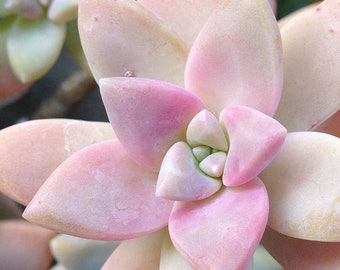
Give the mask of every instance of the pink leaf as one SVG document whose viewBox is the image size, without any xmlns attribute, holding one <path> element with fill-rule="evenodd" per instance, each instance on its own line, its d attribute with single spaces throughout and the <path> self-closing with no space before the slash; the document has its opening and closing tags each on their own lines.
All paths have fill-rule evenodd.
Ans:
<svg viewBox="0 0 340 270">
<path fill-rule="evenodd" d="M 39 188 L 58 165 L 64 161 L 69 156 L 85 146 L 113 138 L 114 134 L 111 126 L 107 123 L 91 122 L 75 120 L 57 119 L 49 119 L 47 120 L 38 120 L 30 121 L 9 127 L 0 131 L 0 191 L 14 200 L 22 204 L 27 205 Z"/>
<path fill-rule="evenodd" d="M 115 140 L 92 145 L 77 152 L 59 166 L 39 190 L 24 212 L 24 217 L 30 221 L 51 229 L 80 237 L 107 240 L 121 240 L 141 236 L 166 226 L 173 202 L 154 197 L 157 175 L 147 171 L 135 163 L 129 158 L 119 142 Z"/>
<path fill-rule="evenodd" d="M 132 76 L 156 79 L 171 82 L 183 86 L 184 84 L 184 71 L 188 50 L 185 45 L 172 30 L 172 29 L 153 14 L 144 8 L 136 1 L 130 1 L 120 0 L 116 1 L 106 0 L 99 1 L 87 0 L 81 0 L 79 3 L 79 32 L 83 48 L 90 67 L 93 74 L 97 81 L 102 78 L 109 77 Z"/>
<path fill-rule="evenodd" d="M 137 0 L 141 5 L 155 14 L 168 23 L 174 31 L 178 34 L 180 38 L 184 41 L 188 48 L 190 48 L 204 24 L 215 8 L 223 2 L 223 0 L 208 0 L 200 1 L 196 3 L 190 0 L 161 0 L 163 1 L 155 0 Z"/>
<path fill-rule="evenodd" d="M 265 187 L 259 179 L 255 179 L 240 187 L 236 188 L 225 188 L 211 197 L 205 200 L 192 202 L 176 202 L 173 210 L 170 216 L 169 227 L 170 236 L 174 245 L 184 258 L 190 262 L 194 269 L 242 269 L 245 267 L 256 248 L 262 236 L 266 225 L 268 213 L 268 199 Z"/>
<path fill-rule="evenodd" d="M 277 23 L 269 4 L 265 0 L 260 1 L 247 0 L 243 1 L 227 1 L 218 8 L 211 16 L 197 38 L 190 52 L 187 63 L 185 77 L 186 88 L 198 95 L 204 100 L 209 110 L 218 115 L 223 108 L 232 105 L 246 105 L 257 109 L 271 116 L 275 113 L 281 95 L 282 81 L 282 53 L 280 35 Z"/>
<path fill-rule="evenodd" d="M 326 0 L 319 5 L 307 8 L 295 15 L 284 24 L 281 30 L 284 55 L 284 83 L 281 100 L 275 118 L 287 127 L 288 131 L 300 131 L 311 130 L 326 120 L 340 109 L 340 53 L 340 37 L 339 33 L 340 29 L 340 6 L 338 1 Z"/>
<path fill-rule="evenodd" d="M 52 262 L 52 255 L 49 248 L 49 241 L 55 236 L 55 232 L 51 231 L 18 219 L 14 220 L 0 220 L 0 269 L 22 270 L 23 268 L 29 270 L 48 269 Z"/>
<path fill-rule="evenodd" d="M 177 86 L 164 82 L 138 78 L 107 78 L 100 81 L 101 93 L 110 121 L 119 139 L 130 156 L 138 163 L 154 171 L 158 171 L 162 160 L 165 154 L 168 150 L 175 142 L 185 140 L 185 134 L 187 126 L 192 118 L 205 107 L 197 97 Z"/>
<path fill-rule="evenodd" d="M 228 154 L 223 176 L 223 183 L 228 186 L 235 186 L 240 185 L 250 180 L 255 177 L 271 162 L 275 155 L 279 150 L 284 141 L 286 134 L 286 130 L 282 125 L 272 118 L 256 110 L 243 106 L 231 106 L 221 111 L 220 120 L 225 127 L 229 136 L 230 144 L 230 148 Z"/>
</svg>

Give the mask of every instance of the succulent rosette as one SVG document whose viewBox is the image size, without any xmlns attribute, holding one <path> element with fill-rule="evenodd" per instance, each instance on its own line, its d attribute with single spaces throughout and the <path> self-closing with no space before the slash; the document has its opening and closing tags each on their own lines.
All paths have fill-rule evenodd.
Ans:
<svg viewBox="0 0 340 270">
<path fill-rule="evenodd" d="M 0 142 L 11 138 L 10 145 L 0 144 L 0 160 L 1 190 L 10 197 L 26 205 L 24 217 L 30 221 L 56 231 L 86 238 L 121 242 L 102 269 L 134 269 L 138 266 L 147 269 L 250 269 L 252 255 L 261 240 L 284 267 L 292 268 L 290 246 L 294 244 L 307 251 L 298 255 L 299 265 L 320 265 L 327 256 L 330 268 L 340 264 L 333 250 L 339 250 L 339 189 L 333 188 L 339 184 L 338 163 L 340 159 L 340 142 L 338 137 L 326 133 L 306 131 L 318 126 L 321 131 L 326 120 L 333 127 L 339 105 L 339 91 L 329 86 L 329 81 L 336 82 L 337 78 L 332 75 L 319 84 L 319 90 L 330 89 L 326 92 L 309 91 L 313 98 L 304 102 L 306 81 L 301 82 L 298 93 L 287 87 L 296 74 L 288 73 L 288 82 L 283 77 L 283 58 L 294 61 L 294 46 L 283 55 L 279 28 L 271 8 L 266 1 L 205 1 L 196 6 L 184 1 L 97 1 L 84 0 L 79 2 L 79 28 L 83 47 L 90 67 L 99 84 L 104 104 L 113 130 L 105 123 L 93 123 L 70 120 L 44 120 L 29 122 L 3 130 L 0 134 Z M 285 127 L 290 123 L 290 112 L 299 105 L 308 107 L 316 102 L 319 106 L 297 114 L 287 136 Z M 336 5 L 338 1 L 326 1 L 321 6 L 321 18 L 328 17 Z M 335 50 L 338 38 L 334 35 L 329 38 L 327 54 Z M 321 255 L 309 264 L 310 249 Z M 10 166 L 13 162 L 24 169 L 19 172 Z M 332 19 L 321 20 L 332 23 L 333 34 L 337 25 Z M 287 102 L 299 96 L 299 102 Z M 292 18 L 284 27 L 295 22 Z M 297 76 L 308 76 L 306 71 Z M 314 22 L 314 12 L 309 18 Z M 283 36 L 283 52 L 286 44 Z M 279 118 L 284 126 L 273 118 Z M 284 102 L 279 104 L 281 95 Z"/>
</svg>

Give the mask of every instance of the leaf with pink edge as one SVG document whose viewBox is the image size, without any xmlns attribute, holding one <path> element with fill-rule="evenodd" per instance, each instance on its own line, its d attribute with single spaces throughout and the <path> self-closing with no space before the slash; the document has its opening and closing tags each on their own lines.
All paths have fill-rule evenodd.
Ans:
<svg viewBox="0 0 340 270">
<path fill-rule="evenodd" d="M 168 150 L 175 142 L 185 140 L 185 134 L 187 126 L 196 113 L 202 110 L 204 106 L 201 100 L 189 92 L 177 86 L 165 82 L 139 78 L 106 78 L 100 80 L 100 87 L 103 100 L 110 121 L 117 136 L 130 156 L 138 163 L 154 171 L 158 171 L 162 160 L 165 154 Z"/>
<path fill-rule="evenodd" d="M 281 234 L 272 229 L 267 227 L 262 240 L 263 245 L 278 262 L 286 269 L 317 270 L 340 269 L 340 242 L 322 242 L 305 240 L 291 237 Z"/>
<path fill-rule="evenodd" d="M 280 151 L 270 165 L 261 173 L 260 177 L 266 185 L 270 201 L 270 213 L 268 223 L 270 227 L 283 234 L 293 237 L 318 241 L 340 241 L 340 217 L 339 213 L 340 199 L 340 176 L 339 172 L 340 156 L 340 139 L 334 136 L 328 134 L 316 132 L 297 132 L 295 133 L 289 133 Z"/>
<path fill-rule="evenodd" d="M 152 173 L 137 165 L 125 152 L 118 140 L 112 140 L 89 146 L 75 153 L 58 167 L 42 186 L 25 210 L 23 216 L 30 221 L 51 229 L 76 236 L 100 240 L 123 240 L 144 235 L 157 230 L 167 225 L 168 219 L 173 203 L 167 200 L 155 197 L 155 193 L 157 174 Z"/>
<path fill-rule="evenodd" d="M 268 199 L 266 190 L 264 184 L 259 179 L 255 179 L 240 187 L 236 188 L 224 188 L 213 196 L 205 200 L 192 202 L 176 202 L 170 216 L 169 223 L 169 230 L 170 236 L 175 247 L 190 264 L 196 269 L 242 269 L 246 266 L 260 241 L 267 222 L 268 212 Z"/>
<path fill-rule="evenodd" d="M 46 119 L 44 120 L 34 120 L 11 126 L 0 131 L 0 189 L 5 195 L 22 204 L 27 205 L 39 188 L 56 168 L 60 164 L 69 156 L 80 149 L 88 145 L 110 139 L 115 137 L 113 130 L 109 123 L 92 122 L 76 120 L 58 119 Z"/>
<path fill-rule="evenodd" d="M 238 186 L 254 178 L 270 163 L 282 145 L 286 136 L 286 129 L 278 122 L 265 114 L 251 108 L 243 106 L 230 106 L 222 111 L 220 115 L 220 121 L 225 128 L 229 137 L 230 145 L 223 176 L 223 183 L 227 186 Z"/>
<path fill-rule="evenodd" d="M 185 79 L 186 88 L 198 95 L 205 101 L 208 109 L 218 115 L 222 109 L 230 105 L 246 105 L 257 109 L 271 116 L 275 113 L 280 98 L 282 85 L 282 53 L 280 35 L 276 19 L 269 5 L 266 0 L 259 1 L 247 0 L 242 1 L 234 0 L 224 2 L 211 16 L 197 38 L 190 52 L 186 66 Z"/>
<path fill-rule="evenodd" d="M 81 39 L 83 48 L 92 72 L 96 80 L 107 77 L 119 76 L 132 76 L 156 79 L 171 82 L 179 85 L 184 86 L 184 71 L 188 50 L 185 45 L 172 30 L 172 29 L 158 18 L 151 12 L 145 9 L 136 1 L 115 0 L 117 1 L 106 0 L 98 1 L 84 0 L 79 2 L 78 16 L 79 26 L 79 32 Z"/>
<path fill-rule="evenodd" d="M 304 9 L 298 13 L 284 24 L 281 30 L 282 36 L 282 43 L 284 51 L 284 82 L 281 100 L 275 118 L 287 127 L 288 131 L 300 131 L 311 130 L 326 120 L 340 109 L 340 53 L 340 37 L 339 33 L 340 29 L 340 6 L 338 1 L 326 0 L 319 5 Z"/>
</svg>

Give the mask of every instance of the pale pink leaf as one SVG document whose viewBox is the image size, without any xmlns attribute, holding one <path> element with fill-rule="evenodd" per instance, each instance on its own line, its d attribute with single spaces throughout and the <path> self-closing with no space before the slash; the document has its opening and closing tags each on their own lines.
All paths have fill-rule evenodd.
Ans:
<svg viewBox="0 0 340 270">
<path fill-rule="evenodd" d="M 79 121 L 80 120 L 53 119 L 48 119 L 44 120 L 34 120 L 11 126 L 0 131 L 0 191 L 9 197 L 25 206 L 31 200 L 39 188 L 49 176 L 57 167 L 61 163 L 69 156 L 85 146 L 113 138 L 114 134 L 111 126 L 107 123 Z"/>
<path fill-rule="evenodd" d="M 48 269 L 52 262 L 52 256 L 49 247 L 49 242 L 54 236 L 56 233 L 19 219 L 11 220 L 0 220 L 0 269 L 20 270 L 24 269 L 31 270 L 39 270 Z"/>
<path fill-rule="evenodd" d="M 129 154 L 137 163 L 141 164 L 154 171 L 158 171 L 162 160 L 165 154 L 168 150 L 175 142 L 185 140 L 185 134 L 187 126 L 192 118 L 200 111 L 204 108 L 202 101 L 191 93 L 177 86 L 165 82 L 139 78 L 104 78 L 100 82 L 101 93 L 108 116 L 117 136 Z"/>
<path fill-rule="evenodd" d="M 176 202 L 169 221 L 169 232 L 173 243 L 176 248 L 188 262 L 192 265 L 194 269 L 243 269 L 248 263 L 262 237 L 267 222 L 268 210 L 268 198 L 264 184 L 259 179 L 255 179 L 240 187 L 236 188 L 223 188 L 213 196 L 205 200 L 192 202 Z"/>
<path fill-rule="evenodd" d="M 149 78 L 167 81 L 183 86 L 184 84 L 184 69 L 188 51 L 185 45 L 170 28 L 152 13 L 145 9 L 135 1 L 130 1 L 120 0 L 116 1 L 106 0 L 102 1 L 82 0 L 79 3 L 79 12 L 78 16 L 79 24 L 79 32 L 81 39 L 83 48 L 92 72 L 97 81 L 101 78 L 117 76 L 132 76 Z"/>
<path fill-rule="evenodd" d="M 272 160 L 282 145 L 286 136 L 286 129 L 278 122 L 265 114 L 251 108 L 243 106 L 231 106 L 221 111 L 220 120 L 226 130 L 229 137 L 230 145 L 223 176 L 223 183 L 227 186 L 235 186 L 240 185 L 250 180 L 258 175 Z"/>
<path fill-rule="evenodd" d="M 23 216 L 30 221 L 54 230 L 80 237 L 101 240 L 123 240 L 141 236 L 159 229 L 167 225 L 168 219 L 173 203 L 167 200 L 155 197 L 155 193 L 157 174 L 149 172 L 131 160 L 122 147 L 118 140 L 112 140 L 89 146 L 77 152 L 60 165 L 53 173 L 39 190 L 25 210 Z"/>
<path fill-rule="evenodd" d="M 328 118 L 340 109 L 340 57 L 339 53 L 340 49 L 340 38 L 339 34 L 340 28 L 340 6 L 338 1 L 330 0 L 326 0 L 319 5 L 308 8 L 299 13 L 285 23 L 281 29 L 284 54 L 284 83 L 281 101 L 277 113 L 275 117 L 290 131 L 299 131 L 310 130 L 319 125 Z"/>
<path fill-rule="evenodd" d="M 158 16 L 163 20 L 167 22 L 171 27 L 185 43 L 189 49 L 190 49 L 194 41 L 202 28 L 204 24 L 215 8 L 223 2 L 223 0 L 207 0 L 203 1 L 181 0 L 161 0 L 163 1 L 155 0 L 137 0 L 141 5 Z"/>
<path fill-rule="evenodd" d="M 260 177 L 264 182 L 268 190 L 270 205 L 269 226 L 279 232 L 292 237 L 318 241 L 340 241 L 340 218 L 339 213 L 340 199 L 340 175 L 339 171 L 340 157 L 340 139 L 334 136 L 328 134 L 315 132 L 298 132 L 294 133 L 289 133 L 280 151 L 273 161 L 263 172 Z"/>
<path fill-rule="evenodd" d="M 218 8 L 211 16 L 197 38 L 190 52 L 187 63 L 185 77 L 186 88 L 201 97 L 205 102 L 208 108 L 217 115 L 225 107 L 232 105 L 246 105 L 257 109 L 269 115 L 274 115 L 280 98 L 282 85 L 282 53 L 280 35 L 275 17 L 267 1 L 240 0 L 227 1 Z"/>
</svg>

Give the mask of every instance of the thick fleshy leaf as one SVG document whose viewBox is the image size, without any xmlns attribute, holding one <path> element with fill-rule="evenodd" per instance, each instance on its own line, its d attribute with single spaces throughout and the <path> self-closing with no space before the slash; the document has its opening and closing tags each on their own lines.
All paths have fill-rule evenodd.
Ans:
<svg viewBox="0 0 340 270">
<path fill-rule="evenodd" d="M 268 210 L 268 198 L 264 184 L 259 179 L 255 179 L 240 187 L 236 188 L 225 188 L 211 197 L 205 200 L 192 202 L 176 202 L 169 220 L 169 228 L 170 236 L 175 247 L 190 264 L 196 269 L 242 269 L 246 266 L 254 252 L 262 236 L 267 222 Z"/>
<path fill-rule="evenodd" d="M 113 253 L 109 258 L 101 269 L 102 270 L 140 270 L 144 269 L 151 270 L 159 270 L 161 248 L 166 228 L 164 229 L 142 237 L 123 241 Z"/>
<path fill-rule="evenodd" d="M 196 115 L 190 122 L 187 129 L 186 136 L 187 141 L 192 147 L 203 146 L 208 146 L 216 150 L 216 149 L 224 151 L 228 151 L 228 146 L 226 137 L 220 125 L 218 120 L 215 115 L 208 111 L 209 110 L 204 109 Z"/>
<path fill-rule="evenodd" d="M 215 152 L 208 156 L 203 160 L 200 162 L 199 167 L 203 172 L 212 177 L 221 177 L 223 173 L 226 161 L 227 154 L 224 152 L 219 151 L 221 152 Z"/>
<path fill-rule="evenodd" d="M 220 115 L 220 122 L 224 125 L 229 137 L 230 147 L 227 157 L 223 177 L 223 183 L 227 186 L 238 186 L 254 178 L 270 163 L 282 145 L 286 136 L 286 129 L 278 122 L 265 114 L 251 108 L 243 106 L 230 106 L 222 111 Z"/>
<path fill-rule="evenodd" d="M 331 135 L 315 132 L 299 132 L 295 133 L 289 133 L 283 146 L 273 161 L 263 172 L 260 177 L 265 183 L 268 190 L 270 205 L 270 214 L 268 223 L 270 227 L 283 234 L 294 237 L 299 238 L 318 241 L 340 241 L 340 217 L 339 213 L 340 197 L 340 176 L 339 172 L 340 156 L 340 139 Z"/>
<path fill-rule="evenodd" d="M 20 270 L 24 269 L 31 270 L 40 270 L 47 269 L 52 262 L 52 256 L 49 247 L 49 241 L 56 233 L 21 220 L 4 220 L 0 222 L 0 269 Z"/>
<path fill-rule="evenodd" d="M 63 234 L 59 234 L 53 238 L 50 242 L 50 248 L 54 258 L 59 264 L 63 265 L 66 269 L 79 270 L 89 270 L 100 269 L 111 254 L 114 250 L 119 244 L 119 242 L 104 241 L 96 240 L 91 240 L 72 236 Z"/>
<path fill-rule="evenodd" d="M 234 0 L 227 1 L 216 10 L 209 19 L 196 40 L 190 52 L 186 68 L 185 79 L 186 88 L 200 96 L 211 111 L 218 115 L 222 109 L 230 105 L 246 105 L 257 109 L 269 115 L 274 115 L 281 95 L 282 79 L 282 53 L 280 36 L 276 20 L 270 7 L 266 0 Z"/>
<path fill-rule="evenodd" d="M 316 7 L 306 9 L 295 16 L 284 24 L 281 30 L 284 53 L 284 84 L 281 101 L 275 117 L 283 124 L 287 127 L 288 131 L 302 131 L 312 129 L 320 124 L 340 109 L 340 57 L 339 53 L 340 49 L 340 37 L 338 33 L 340 29 L 340 6 L 338 1 L 330 0 L 326 0 Z"/>
<path fill-rule="evenodd" d="M 27 207 L 23 215 L 28 220 L 48 228 L 68 234 L 85 238 L 101 240 L 123 240 L 141 236 L 159 229 L 167 225 L 168 219 L 173 203 L 167 200 L 155 197 L 157 174 L 152 173 L 137 165 L 125 152 L 118 140 L 112 140 L 89 146 L 75 153 L 59 166 L 42 186 Z"/>
<path fill-rule="evenodd" d="M 17 20 L 13 25 L 9 33 L 7 43 L 8 58 L 14 73 L 23 82 L 31 82 L 39 78 L 49 70 L 58 58 L 65 38 L 66 30 L 65 24 L 55 24 L 48 20 L 46 16 L 41 16 L 40 18 L 33 20 L 29 19 L 19 18 Z"/>
<path fill-rule="evenodd" d="M 156 192 L 157 196 L 171 200 L 178 201 L 189 201 L 205 199 L 219 190 L 222 185 L 222 181 L 209 176 L 200 170 L 198 163 L 193 154 L 190 147 L 184 142 L 178 142 L 172 146 L 166 154 L 163 160 L 158 177 Z"/>
<path fill-rule="evenodd" d="M 101 93 L 108 116 L 117 136 L 130 156 L 138 163 L 154 171 L 158 171 L 162 160 L 165 154 L 172 145 L 176 142 L 185 140 L 185 134 L 187 126 L 192 118 L 200 111 L 204 108 L 202 101 L 197 97 L 177 86 L 165 82 L 139 78 L 107 78 L 100 80 L 100 85 Z"/>
<path fill-rule="evenodd" d="M 283 235 L 267 227 L 262 240 L 265 247 L 278 262 L 286 269 L 311 270 L 319 270 L 340 269 L 340 242 L 321 242 L 304 240 Z"/>
<path fill-rule="evenodd" d="M 78 4 L 78 0 L 52 0 L 52 1 L 48 9 L 48 17 L 51 21 L 58 22 L 63 22 L 71 20 L 77 18 Z"/>
<path fill-rule="evenodd" d="M 114 134 L 112 128 L 108 123 L 90 122 L 74 120 L 58 119 L 50 119 L 46 120 L 37 120 L 26 122 L 6 128 L 0 131 L 0 189 L 5 195 L 22 204 L 27 205 L 39 188 L 60 163 L 72 154 L 85 146 L 113 138 Z"/>
<path fill-rule="evenodd" d="M 138 0 L 138 4 L 139 3 L 162 19 L 166 21 L 179 36 L 186 44 L 188 48 L 191 48 L 192 44 L 208 18 L 215 8 L 223 2 L 223 0 L 207 0 L 203 1 L 181 0 Z"/>
<path fill-rule="evenodd" d="M 101 78 L 116 76 L 132 76 L 149 78 L 167 81 L 183 86 L 184 84 L 184 73 L 185 63 L 187 56 L 187 49 L 184 44 L 169 27 L 153 14 L 145 9 L 135 1 L 130 1 L 120 0 L 116 1 L 106 0 L 102 1 L 86 0 L 79 0 L 79 31 L 82 43 L 88 62 L 93 74 L 97 81 Z"/>
</svg>

